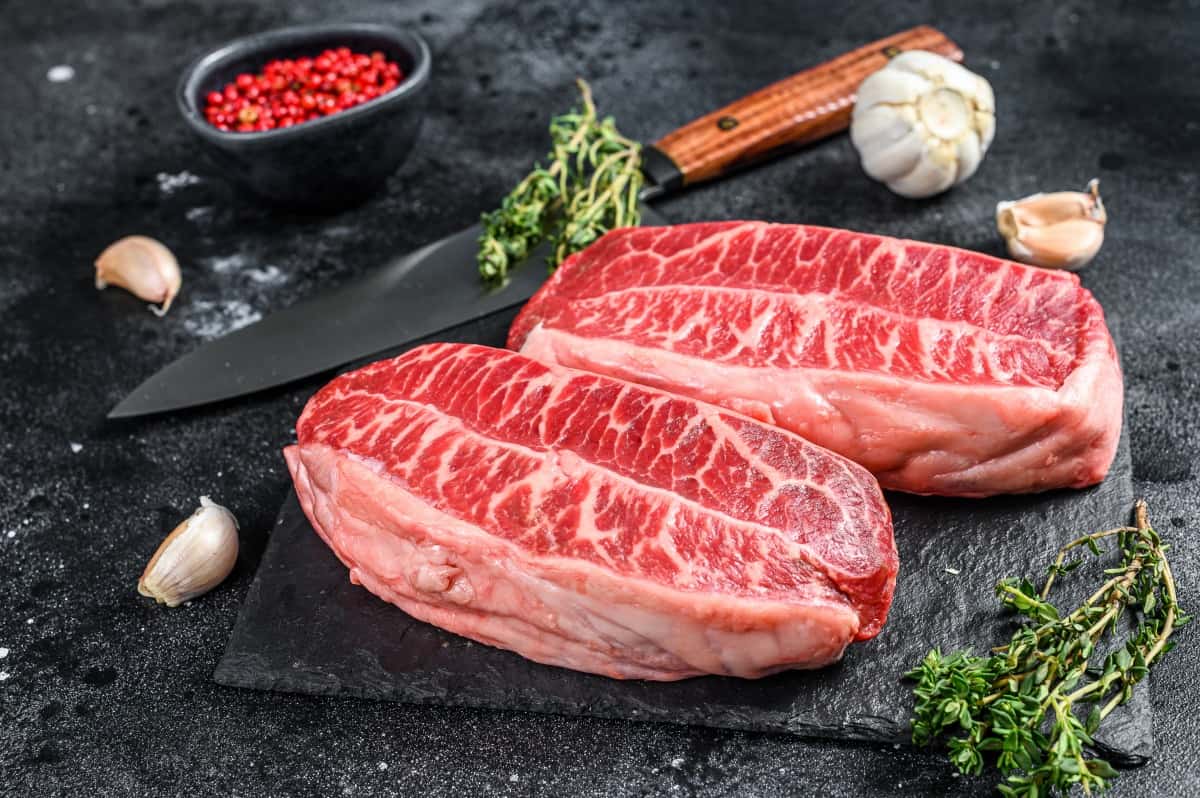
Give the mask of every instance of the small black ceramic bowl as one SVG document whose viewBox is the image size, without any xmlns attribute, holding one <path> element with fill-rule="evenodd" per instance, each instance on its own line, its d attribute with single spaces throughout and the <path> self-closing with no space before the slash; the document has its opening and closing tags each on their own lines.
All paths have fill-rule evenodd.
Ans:
<svg viewBox="0 0 1200 798">
<path fill-rule="evenodd" d="M 207 153 L 228 178 L 262 198 L 302 208 L 337 208 L 357 203 L 382 187 L 411 151 L 423 117 L 423 96 L 430 79 L 431 57 L 427 44 L 418 34 L 384 25 L 367 23 L 334 23 L 281 29 L 235 40 L 200 58 L 182 76 L 176 97 L 185 121 L 203 143 Z M 202 113 L 207 92 L 220 90 L 241 72 L 258 73 L 267 62 L 277 58 L 316 57 L 325 49 L 346 46 L 357 52 L 380 51 L 400 65 L 404 75 L 401 84 L 387 94 L 339 113 L 286 128 L 260 132 L 224 132 L 209 124 Z"/>
</svg>

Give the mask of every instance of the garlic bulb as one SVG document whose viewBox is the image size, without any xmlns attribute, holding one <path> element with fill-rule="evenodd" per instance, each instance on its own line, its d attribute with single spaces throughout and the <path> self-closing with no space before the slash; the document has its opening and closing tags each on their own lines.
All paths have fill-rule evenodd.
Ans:
<svg viewBox="0 0 1200 798">
<path fill-rule="evenodd" d="M 95 284 L 97 289 L 103 289 L 110 284 L 124 288 L 144 300 L 159 303 L 161 307 L 151 305 L 150 309 L 161 318 L 167 312 L 181 285 L 181 274 L 177 260 L 168 248 L 154 239 L 143 236 L 129 236 L 116 241 L 104 250 L 95 262 Z"/>
<path fill-rule="evenodd" d="M 1038 193 L 1019 200 L 998 203 L 996 213 L 997 228 L 1006 241 L 1009 253 L 1016 259 L 1033 265 L 1074 271 L 1088 264 L 1102 246 L 1107 215 L 1099 193 L 1097 178 L 1088 183 L 1085 192 L 1070 192 Z"/>
<path fill-rule="evenodd" d="M 230 511 L 202 495 L 198 510 L 175 528 L 159 547 L 145 569 L 138 584 L 139 593 L 173 607 L 209 591 L 226 578 L 234 566 L 238 552 L 238 524 Z"/>
<path fill-rule="evenodd" d="M 902 196 L 915 198 L 933 196 L 969 178 L 977 169 L 994 135 L 994 95 L 988 81 L 947 58 L 925 51 L 906 51 L 893 58 L 886 66 L 868 77 L 859 87 L 850 130 L 852 142 L 859 153 L 866 173 Z"/>
</svg>

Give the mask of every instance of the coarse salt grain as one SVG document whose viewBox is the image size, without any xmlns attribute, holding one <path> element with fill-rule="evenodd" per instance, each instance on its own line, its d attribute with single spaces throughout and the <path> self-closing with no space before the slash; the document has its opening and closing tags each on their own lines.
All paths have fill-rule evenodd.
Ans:
<svg viewBox="0 0 1200 798">
<path fill-rule="evenodd" d="M 67 82 L 73 79 L 75 75 L 75 71 L 71 65 L 57 65 L 50 68 L 47 72 L 47 78 L 50 82 L 57 83 Z"/>
<path fill-rule="evenodd" d="M 82 452 L 83 448 L 82 444 L 74 442 L 70 442 L 70 448 L 73 453 L 77 453 Z"/>
<path fill-rule="evenodd" d="M 6 647 L 0 647 L 0 660 L 5 658 L 10 654 L 10 649 Z"/>
<path fill-rule="evenodd" d="M 9 672 L 5 671 L 0 671 L 0 681 L 5 681 L 10 678 Z"/>
<path fill-rule="evenodd" d="M 201 183 L 202 178 L 186 170 L 176 173 L 159 172 L 155 174 L 161 194 L 169 195 L 182 188 Z"/>
</svg>

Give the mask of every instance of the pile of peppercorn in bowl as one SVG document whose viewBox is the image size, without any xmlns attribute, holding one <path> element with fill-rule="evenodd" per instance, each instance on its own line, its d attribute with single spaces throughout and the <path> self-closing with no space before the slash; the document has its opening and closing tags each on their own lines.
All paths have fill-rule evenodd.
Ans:
<svg viewBox="0 0 1200 798">
<path fill-rule="evenodd" d="M 428 46 L 417 33 L 389 26 L 369 23 L 336 23 L 283 29 L 235 40 L 201 57 L 182 75 L 176 98 L 185 122 L 201 142 L 204 158 L 238 186 L 258 196 L 289 206 L 328 208 L 352 205 L 380 189 L 411 151 L 423 118 L 423 102 L 432 67 Z"/>
</svg>

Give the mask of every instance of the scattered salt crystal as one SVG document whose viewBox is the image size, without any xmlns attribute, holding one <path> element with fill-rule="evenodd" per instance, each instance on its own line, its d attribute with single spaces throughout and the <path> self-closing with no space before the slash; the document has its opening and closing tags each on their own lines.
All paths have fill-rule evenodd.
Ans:
<svg viewBox="0 0 1200 798">
<path fill-rule="evenodd" d="M 287 281 L 287 276 L 277 267 L 273 265 L 268 265 L 263 268 L 256 268 L 247 270 L 245 274 L 254 282 L 261 285 L 277 285 Z"/>
<path fill-rule="evenodd" d="M 514 773 L 510 775 L 509 780 L 510 782 L 515 783 L 519 782 L 519 775 L 515 773 Z"/>
<path fill-rule="evenodd" d="M 63 64 L 51 67 L 47 72 L 46 78 L 53 83 L 60 83 L 67 82 L 73 79 L 75 75 L 75 71 L 72 66 Z"/>
<path fill-rule="evenodd" d="M 201 178 L 186 170 L 173 174 L 162 172 L 157 173 L 156 177 L 161 194 L 172 194 L 178 189 L 197 184 L 203 181 Z"/>
<path fill-rule="evenodd" d="M 685 762 L 685 758 L 681 756 L 677 756 L 671 760 L 670 764 L 672 768 L 678 769 L 682 767 Z"/>
<path fill-rule="evenodd" d="M 388 766 L 386 762 L 379 762 L 378 765 L 378 770 L 383 771 L 387 770 Z"/>
<path fill-rule="evenodd" d="M 82 504 L 82 508 L 86 510 L 87 509 L 89 509 L 89 503 L 85 502 Z"/>
<path fill-rule="evenodd" d="M 6 647 L 0 647 L 0 660 L 5 658 L 10 654 L 10 649 Z"/>
<path fill-rule="evenodd" d="M 200 338 L 209 339 L 218 337 L 256 322 L 261 318 L 261 314 L 246 302 L 239 300 L 230 300 L 222 303 L 210 300 L 195 300 L 185 309 L 184 328 L 190 333 Z"/>
<path fill-rule="evenodd" d="M 31 625 L 33 624 L 35 619 L 31 617 L 27 619 L 26 623 L 28 624 L 26 625 Z"/>
<path fill-rule="evenodd" d="M 16 534 L 14 530 L 8 530 L 6 533 L 6 537 L 9 538 L 14 538 Z"/>
<path fill-rule="evenodd" d="M 950 567 L 945 567 L 944 570 L 947 573 L 953 575 L 958 575 L 962 572 L 959 569 Z"/>
<path fill-rule="evenodd" d="M 250 264 L 249 258 L 240 253 L 236 253 L 226 256 L 220 256 L 209 258 L 207 262 L 211 270 L 220 274 L 224 274 L 239 271 Z"/>
<path fill-rule="evenodd" d="M 9 672 L 5 671 L 0 671 L 0 682 L 5 681 L 10 678 Z"/>
<path fill-rule="evenodd" d="M 74 442 L 70 442 L 70 448 L 72 452 L 77 454 L 83 450 L 82 444 Z"/>
</svg>

